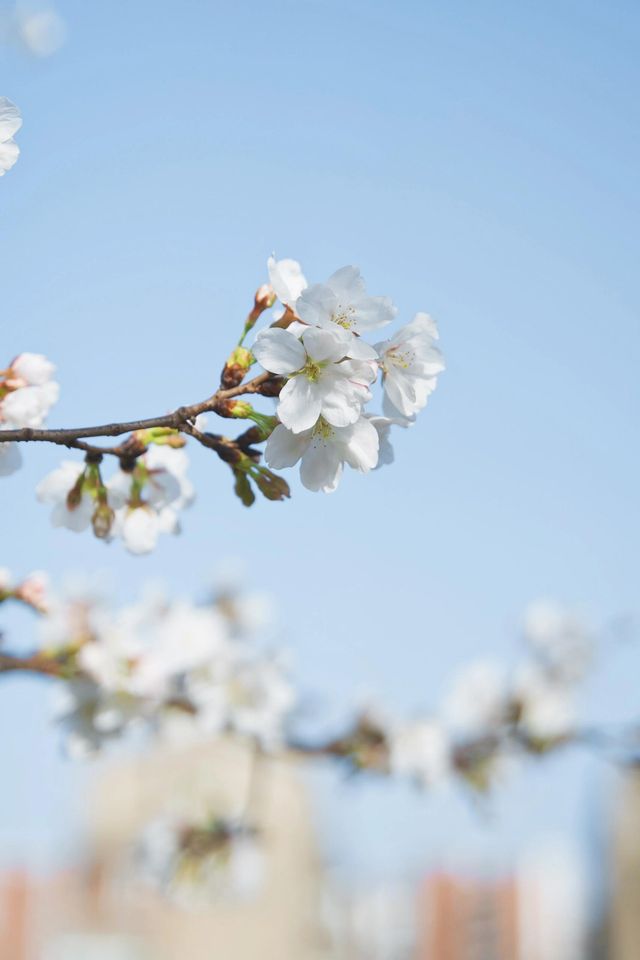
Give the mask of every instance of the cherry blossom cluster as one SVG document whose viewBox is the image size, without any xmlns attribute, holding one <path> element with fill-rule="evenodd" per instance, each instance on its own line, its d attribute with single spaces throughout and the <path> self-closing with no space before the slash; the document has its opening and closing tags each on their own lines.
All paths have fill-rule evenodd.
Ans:
<svg viewBox="0 0 640 960">
<path fill-rule="evenodd" d="M 331 492 L 337 487 L 345 464 L 362 473 L 394 459 L 388 436 L 392 426 L 409 426 L 426 404 L 445 365 L 435 342 L 439 337 L 435 320 L 420 312 L 390 338 L 373 345 L 362 338 L 392 323 L 397 311 L 389 298 L 367 294 L 359 269 L 349 265 L 338 270 L 324 283 L 308 284 L 298 262 L 288 259 L 277 261 L 272 256 L 268 263 L 271 288 L 281 303 L 275 325 L 258 333 L 251 351 L 265 370 L 286 380 L 279 393 L 277 411 L 279 422 L 268 438 L 265 453 L 266 464 L 276 469 L 290 467 L 300 462 L 300 478 L 309 490 Z M 367 406 L 373 398 L 373 386 L 380 377 L 383 390 L 383 414 L 367 413 Z"/>
<path fill-rule="evenodd" d="M 146 589 L 138 601 L 115 609 L 94 588 L 70 587 L 60 594 L 52 589 L 43 573 L 33 573 L 21 581 L 4 569 L 0 571 L 0 601 L 21 601 L 38 613 L 40 643 L 35 653 L 26 656 L 0 651 L 0 673 L 25 671 L 50 677 L 57 683 L 53 714 L 70 757 L 86 758 L 133 732 L 177 744 L 230 736 L 245 742 L 255 761 L 268 751 L 299 759 L 327 758 L 347 767 L 350 772 L 397 778 L 429 790 L 458 782 L 483 795 L 524 757 L 540 757 L 570 744 L 595 745 L 617 753 L 636 742 L 638 732 L 631 724 L 625 736 L 593 738 L 594 731 L 580 725 L 576 708 L 578 688 L 593 662 L 596 636 L 577 615 L 549 602 L 533 604 L 524 612 L 521 633 L 528 654 L 512 668 L 487 660 L 469 664 L 460 673 L 436 710 L 406 720 L 379 709 L 359 710 L 337 735 L 325 735 L 316 742 L 296 730 L 296 709 L 301 703 L 290 680 L 285 657 L 258 642 L 273 621 L 268 600 L 227 583 L 202 604 L 170 599 L 159 587 Z M 143 832 L 135 854 L 141 876 L 182 903 L 251 889 L 246 877 L 258 872 L 260 829 L 248 807 L 232 818 L 214 811 L 203 818 L 167 803 L 165 812 Z"/>
<path fill-rule="evenodd" d="M 0 371 L 0 439 L 4 430 L 39 427 L 44 423 L 49 412 L 59 398 L 59 385 L 53 378 L 55 367 L 49 360 L 40 354 L 22 353 L 15 358 L 6 369 Z M 0 442 L 0 476 L 9 475 L 21 467 L 21 455 L 18 446 L 15 442 L 5 443 Z M 2 169 L 2 150 L 5 145 L 0 142 L 0 172 Z M 0 138 L 2 135 L 1 104 L 0 100 Z"/>
<path fill-rule="evenodd" d="M 263 749 L 274 749 L 282 744 L 284 723 L 296 700 L 281 654 L 263 650 L 248 641 L 264 623 L 267 609 L 260 596 L 241 595 L 231 590 L 218 594 L 215 601 L 200 606 L 186 601 L 169 601 L 162 593 L 148 591 L 139 602 L 115 610 L 95 594 L 82 590 L 59 596 L 51 592 L 38 608 L 47 610 L 40 622 L 41 648 L 30 660 L 19 659 L 18 668 L 47 672 L 65 681 L 58 689 L 54 712 L 71 756 L 89 756 L 114 739 L 141 727 L 158 736 L 210 737 L 230 732 L 255 740 Z"/>
<path fill-rule="evenodd" d="M 208 904 L 215 900 L 250 901 L 262 888 L 265 880 L 266 860 L 258 830 L 243 817 L 233 818 L 211 815 L 195 820 L 191 817 L 167 814 L 156 818 L 143 830 L 133 851 L 135 874 L 142 880 L 178 904 L 190 907 Z"/>
<path fill-rule="evenodd" d="M 65 460 L 37 486 L 37 499 L 51 506 L 51 523 L 79 533 L 88 529 L 105 542 L 120 539 L 131 553 L 142 554 L 153 550 L 162 534 L 180 532 L 180 512 L 194 501 L 194 489 L 187 476 L 188 460 L 184 447 L 189 440 L 213 451 L 232 470 L 235 494 L 249 507 L 258 492 L 271 501 L 289 497 L 288 483 L 272 470 L 299 464 L 302 482 L 309 490 L 330 492 L 336 489 L 345 464 L 362 473 L 394 460 L 389 434 L 393 426 L 408 427 L 425 405 L 443 367 L 434 321 L 421 313 L 388 340 L 372 346 L 360 335 L 390 322 L 396 311 L 388 298 L 369 296 L 356 267 L 341 268 L 326 283 L 308 286 L 295 260 L 268 260 L 270 284 L 259 287 L 239 341 L 223 366 L 219 387 L 210 398 L 160 417 L 80 429 L 40 429 L 59 393 L 52 363 L 40 354 L 21 353 L 0 376 L 0 476 L 15 472 L 21 465 L 19 443 L 49 442 L 83 452 L 84 460 Z M 231 420 L 248 420 L 252 424 L 235 440 L 205 429 L 207 412 Z M 272 324 L 258 333 L 251 351 L 242 343 L 261 315 L 273 308 Z M 250 394 L 276 399 L 276 414 L 257 410 L 245 397 Z M 382 388 L 382 414 L 373 414 L 368 408 L 378 378 Z M 125 435 L 115 446 L 95 445 L 93 437 Z M 104 461 L 117 460 L 115 473 L 105 477 Z M 257 360 L 265 371 L 246 380 Z M 264 466 L 259 444 L 266 442 Z"/>
<path fill-rule="evenodd" d="M 473 662 L 462 671 L 438 711 L 409 721 L 396 719 L 379 710 L 362 711 L 344 733 L 315 745 L 299 740 L 292 729 L 290 715 L 297 701 L 283 658 L 253 643 L 264 622 L 253 598 L 229 589 L 219 594 L 214 602 L 202 605 L 168 599 L 163 593 L 146 592 L 139 602 L 115 610 L 94 595 L 60 596 L 50 591 L 42 574 L 34 574 L 16 586 L 7 570 L 0 573 L 0 600 L 20 599 L 46 615 L 40 619 L 41 649 L 30 658 L 0 658 L 0 672 L 27 668 L 63 679 L 56 714 L 71 754 L 85 756 L 137 726 L 159 735 L 217 736 L 232 731 L 268 750 L 287 749 L 311 756 L 320 754 L 337 758 L 355 770 L 399 775 L 429 787 L 457 774 L 478 787 L 486 787 L 505 756 L 545 753 L 579 737 L 575 706 L 577 685 L 587 675 L 595 638 L 578 617 L 560 607 L 541 603 L 530 606 L 524 617 L 523 634 L 530 654 L 510 672 L 490 661 Z"/>
<path fill-rule="evenodd" d="M 13 167 L 17 160 L 20 152 L 18 145 L 14 142 L 14 137 L 22 125 L 20 110 L 9 100 L 5 97 L 0 97 L 0 176 L 2 176 Z"/>
<path fill-rule="evenodd" d="M 594 651 L 594 637 L 583 621 L 571 612 L 554 604 L 539 601 L 525 611 L 522 632 L 530 655 L 509 672 L 500 662 L 482 660 L 468 664 L 455 680 L 439 711 L 431 716 L 408 722 L 387 717 L 382 711 L 369 709 L 361 714 L 350 734 L 335 741 L 332 750 L 356 769 L 366 769 L 408 777 L 421 786 L 432 787 L 456 776 L 479 790 L 487 790 L 513 760 L 526 754 L 540 755 L 580 738 L 576 709 L 576 687 L 585 678 Z"/>
<path fill-rule="evenodd" d="M 54 527 L 64 527 L 75 532 L 81 532 L 91 527 L 97 537 L 108 542 L 119 537 L 132 554 L 145 554 L 154 549 L 161 534 L 177 534 L 180 530 L 180 512 L 194 501 L 195 491 L 187 475 L 189 460 L 183 446 L 185 441 L 171 432 L 161 429 L 147 432 L 144 437 L 134 435 L 133 440 L 144 444 L 145 453 L 128 460 L 123 455 L 118 468 L 105 482 L 100 458 L 88 456 L 85 462 L 65 461 L 41 481 L 36 490 L 37 499 L 52 507 L 51 520 Z"/>
</svg>

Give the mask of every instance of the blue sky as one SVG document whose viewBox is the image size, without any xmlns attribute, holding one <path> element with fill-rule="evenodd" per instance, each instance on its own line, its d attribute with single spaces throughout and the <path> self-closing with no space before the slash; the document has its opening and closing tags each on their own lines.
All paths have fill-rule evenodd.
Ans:
<svg viewBox="0 0 640 960">
<path fill-rule="evenodd" d="M 24 471 L 3 482 L 0 504 L 3 557 L 17 571 L 110 570 L 124 600 L 147 578 L 165 578 L 177 592 L 197 592 L 221 557 L 242 557 L 254 585 L 274 591 L 303 686 L 344 705 L 365 688 L 406 712 L 436 702 L 456 667 L 476 655 L 512 656 L 522 605 L 544 595 L 582 608 L 597 624 L 638 609 L 638 247 L 640 146 L 637 126 L 639 10 L 633 2 L 447 3 L 309 0 L 269 2 L 59 2 L 70 32 L 65 48 L 41 63 L 6 50 L 0 54 L 1 91 L 24 111 L 20 162 L 0 183 L 0 246 L 3 355 L 40 350 L 56 361 L 64 393 L 50 423 L 64 425 L 156 414 L 210 393 L 272 252 L 300 259 L 309 278 L 319 281 L 345 262 L 360 265 L 372 293 L 391 295 L 405 320 L 425 309 L 438 319 L 448 369 L 417 427 L 396 439 L 397 464 L 368 477 L 349 476 L 332 497 L 309 494 L 294 479 L 292 501 L 244 509 L 232 498 L 226 470 L 202 450 L 192 453 L 199 500 L 185 520 L 185 533 L 144 560 L 50 526 L 32 488 L 60 457 L 56 450 L 30 450 Z M 603 784 L 597 767 L 579 758 L 534 771 L 505 795 L 496 823 L 482 826 L 461 800 L 454 810 L 376 788 L 320 787 L 322 818 L 336 828 L 353 862 L 382 866 L 439 856 L 435 813 L 470 844 L 510 851 L 530 828 L 554 831 L 586 820 Z M 0 798 L 5 856 L 54 859 L 68 843 L 68 805 L 77 777 L 59 758 L 42 684 L 5 681 L 0 706 L 10 789 Z M 638 706 L 636 650 L 610 647 L 587 699 L 593 716 L 633 716 Z M 379 817 L 401 817 L 407 826 L 391 842 L 373 838 Z"/>
</svg>

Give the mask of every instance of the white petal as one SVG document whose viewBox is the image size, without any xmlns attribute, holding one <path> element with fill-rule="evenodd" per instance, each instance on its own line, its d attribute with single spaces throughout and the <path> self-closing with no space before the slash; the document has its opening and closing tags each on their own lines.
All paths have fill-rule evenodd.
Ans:
<svg viewBox="0 0 640 960">
<path fill-rule="evenodd" d="M 124 520 L 122 527 L 122 537 L 128 550 L 134 554 L 142 554 L 150 552 L 155 548 L 160 531 L 157 513 L 149 508 L 139 507 L 129 511 Z"/>
<path fill-rule="evenodd" d="M 303 291 L 296 303 L 296 312 L 302 321 L 312 325 L 326 325 L 332 322 L 331 317 L 337 305 L 337 301 L 334 293 L 331 288 L 323 284 L 313 284 Z"/>
<path fill-rule="evenodd" d="M 384 378 L 383 383 L 385 393 L 389 400 L 398 411 L 405 417 L 409 417 L 415 414 L 419 408 L 416 405 L 416 396 L 415 391 L 405 377 L 398 374 L 395 368 L 391 368 Z"/>
<path fill-rule="evenodd" d="M 365 286 L 358 267 L 350 265 L 339 269 L 328 279 L 327 284 L 334 292 L 337 298 L 342 302 L 354 300 L 364 295 L 365 291 Z"/>
<path fill-rule="evenodd" d="M 282 423 L 296 434 L 313 427 L 320 415 L 321 407 L 321 400 L 319 390 L 305 376 L 297 376 L 287 382 L 280 392 L 277 414 Z"/>
<path fill-rule="evenodd" d="M 52 525 L 57 528 L 63 527 L 74 532 L 82 532 L 88 528 L 95 508 L 95 504 L 90 496 L 83 494 L 79 505 L 73 509 L 69 509 L 65 501 L 55 504 L 51 516 Z"/>
<path fill-rule="evenodd" d="M 22 353 L 12 363 L 11 368 L 14 374 L 29 384 L 39 386 L 50 380 L 55 370 L 55 366 L 43 354 Z"/>
<path fill-rule="evenodd" d="M 18 443 L 0 443 L 0 476 L 7 476 L 19 470 L 22 464 L 22 459 Z"/>
<path fill-rule="evenodd" d="M 309 447 L 302 459 L 300 473 L 301 481 L 306 488 L 313 491 L 333 492 L 337 488 L 342 471 L 342 463 L 335 443 L 314 442 Z"/>
<path fill-rule="evenodd" d="M 407 335 L 410 336 L 416 333 L 425 334 L 434 339 L 438 339 L 439 335 L 436 321 L 430 315 L 420 312 L 415 315 L 414 319 L 398 332 L 403 332 Z"/>
<path fill-rule="evenodd" d="M 357 326 L 359 330 L 371 330 L 385 325 L 392 321 L 395 316 L 397 311 L 391 300 L 387 297 L 365 297 L 355 304 L 357 321 Z"/>
<path fill-rule="evenodd" d="M 20 152 L 19 146 L 12 141 L 5 142 L 0 142 L 0 176 L 12 168 L 18 159 Z"/>
<path fill-rule="evenodd" d="M 349 349 L 346 355 L 350 358 L 366 361 L 376 361 L 379 359 L 377 349 L 359 336 L 353 336 Z"/>
<path fill-rule="evenodd" d="M 279 469 L 293 466 L 302 457 L 310 442 L 310 432 L 295 434 L 280 423 L 275 429 L 268 439 L 265 450 L 265 460 L 268 466 L 275 469 Z"/>
<path fill-rule="evenodd" d="M 21 115 L 19 109 L 9 100 L 5 97 L 0 97 L 0 141 L 4 142 L 12 138 L 22 125 Z"/>
<path fill-rule="evenodd" d="M 36 487 L 36 496 L 39 501 L 45 503 L 56 503 L 65 501 L 68 494 L 75 484 L 85 465 L 74 461 L 63 461 L 60 466 L 45 477 Z"/>
<path fill-rule="evenodd" d="M 344 358 L 351 344 L 351 337 L 348 332 L 341 329 L 334 324 L 332 329 L 309 328 L 302 334 L 301 339 L 307 353 L 312 359 L 320 363 L 325 362 L 333 363 Z"/>
<path fill-rule="evenodd" d="M 257 360 L 267 371 L 280 375 L 288 375 L 301 369 L 306 361 L 306 354 L 304 348 L 298 339 L 285 329 L 277 328 L 271 328 L 259 333 L 253 346 L 252 351 Z"/>
<path fill-rule="evenodd" d="M 272 255 L 267 261 L 270 283 L 280 301 L 285 304 L 293 305 L 307 286 L 307 282 L 300 265 L 296 260 L 290 259 L 277 260 Z"/>
<path fill-rule="evenodd" d="M 322 397 L 321 414 L 332 426 L 343 427 L 355 423 L 360 416 L 363 399 L 361 388 L 346 381 L 340 380 L 333 383 L 330 390 L 325 391 Z"/>
<path fill-rule="evenodd" d="M 370 421 L 362 416 L 355 424 L 339 432 L 344 459 L 352 467 L 362 472 L 367 472 L 377 465 L 379 450 L 379 441 L 378 432 Z"/>
</svg>

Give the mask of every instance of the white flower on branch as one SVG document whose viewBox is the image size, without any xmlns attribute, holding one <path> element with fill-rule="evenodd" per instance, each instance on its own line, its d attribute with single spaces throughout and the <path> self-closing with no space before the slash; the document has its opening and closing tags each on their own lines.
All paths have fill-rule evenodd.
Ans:
<svg viewBox="0 0 640 960">
<path fill-rule="evenodd" d="M 390 768 L 392 773 L 415 781 L 421 786 L 430 788 L 443 782 L 451 772 L 451 747 L 443 725 L 436 721 L 424 719 L 392 727 L 388 734 Z"/>
<path fill-rule="evenodd" d="M 289 378 L 280 393 L 277 411 L 280 420 L 289 429 L 296 433 L 312 428 L 320 416 L 333 427 L 345 427 L 358 421 L 363 404 L 372 397 L 368 386 L 376 376 L 370 365 L 345 359 L 352 339 L 331 330 L 308 329 L 298 338 L 287 330 L 272 328 L 261 333 L 254 344 L 253 353 L 261 364 L 269 371 Z"/>
<path fill-rule="evenodd" d="M 0 374 L 0 428 L 8 429 L 26 427 L 38 427 L 42 425 L 52 406 L 57 402 L 59 395 L 59 386 L 52 378 L 55 369 L 54 365 L 40 354 L 23 353 L 14 360 L 8 369 Z"/>
<path fill-rule="evenodd" d="M 36 495 L 39 502 L 52 505 L 51 521 L 54 527 L 64 527 L 75 532 L 82 532 L 89 527 L 95 507 L 93 498 L 87 490 L 82 489 L 74 503 L 69 497 L 78 484 L 85 471 L 85 464 L 74 461 L 63 461 L 60 466 L 45 477 L 36 487 Z"/>
<path fill-rule="evenodd" d="M 52 380 L 55 369 L 55 365 L 42 354 L 26 353 L 22 353 L 11 364 L 11 368 L 12 379 L 23 381 L 23 385 L 41 386 Z"/>
<path fill-rule="evenodd" d="M 379 441 L 377 430 L 367 418 L 361 417 L 354 423 L 345 427 L 334 427 L 321 417 L 313 428 L 300 433 L 294 433 L 280 423 L 269 437 L 265 451 L 265 458 L 270 467 L 277 469 L 292 466 L 301 461 L 300 475 L 303 485 L 313 491 L 333 492 L 337 488 L 345 463 L 360 472 L 365 473 L 374 468 L 378 460 Z"/>
<path fill-rule="evenodd" d="M 542 742 L 564 737 L 570 733 L 575 721 L 575 705 L 572 691 L 565 684 L 553 681 L 545 672 L 536 665 L 526 664 L 516 674 L 514 686 L 514 695 L 519 708 L 518 724 L 528 735 Z"/>
<path fill-rule="evenodd" d="M 5 97 L 0 97 L 0 177 L 12 168 L 18 158 L 20 151 L 13 138 L 22 125 L 22 121 L 19 109 L 9 100 Z"/>
<path fill-rule="evenodd" d="M 269 282 L 279 301 L 285 306 L 294 308 L 299 296 L 308 285 L 299 262 L 292 259 L 284 259 L 278 260 L 272 255 L 267 262 Z"/>
<path fill-rule="evenodd" d="M 296 302 L 296 313 L 303 322 L 311 325 L 331 329 L 336 326 L 354 333 L 362 333 L 389 324 L 397 311 L 388 297 L 373 297 L 367 294 L 359 269 L 353 266 L 345 266 L 337 271 L 323 284 L 314 284 L 306 288 L 300 295 Z"/>
<path fill-rule="evenodd" d="M 26 427 L 38 427 L 42 425 L 49 411 L 58 399 L 59 393 L 59 386 L 52 378 L 56 367 L 41 354 L 23 353 L 16 358 L 8 368 L 0 373 L 0 438 L 3 430 Z M 18 470 L 22 464 L 22 458 L 17 443 L 0 443 L 0 476 L 10 475 Z M 0 138 L 2 127 L 0 118 Z M 2 147 L 0 142 L 0 157 Z"/>
<path fill-rule="evenodd" d="M 488 660 L 481 660 L 469 664 L 463 668 L 455 679 L 444 705 L 444 716 L 449 725 L 457 731 L 466 734 L 485 734 L 504 723 L 507 701 L 507 690 L 506 677 L 501 664 Z"/>
<path fill-rule="evenodd" d="M 106 484 L 110 505 L 115 509 L 115 521 L 111 532 L 113 536 L 121 538 L 129 551 L 135 554 L 149 553 L 155 548 L 161 534 L 176 534 L 180 532 L 179 512 L 191 504 L 195 496 L 193 486 L 187 476 L 189 460 L 184 450 L 163 446 L 153 446 L 138 460 L 132 472 L 118 470 Z"/>
<path fill-rule="evenodd" d="M 571 682 L 581 679 L 586 671 L 594 655 L 594 645 L 591 633 L 583 621 L 573 613 L 554 603 L 543 601 L 539 601 L 530 605 L 525 612 L 524 621 L 524 631 L 525 639 L 548 672 L 560 681 Z"/>
<path fill-rule="evenodd" d="M 434 344 L 438 337 L 437 325 L 426 313 L 418 313 L 412 322 L 398 330 L 392 339 L 377 345 L 383 377 L 383 383 L 386 396 L 397 411 L 405 417 L 411 417 L 420 411 L 426 404 L 437 383 L 437 376 L 445 369 L 442 354 Z"/>
</svg>

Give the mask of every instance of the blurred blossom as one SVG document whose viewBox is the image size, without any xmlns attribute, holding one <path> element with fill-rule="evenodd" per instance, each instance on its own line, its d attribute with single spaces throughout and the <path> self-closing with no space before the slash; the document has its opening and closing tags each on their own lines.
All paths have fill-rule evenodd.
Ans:
<svg viewBox="0 0 640 960">
<path fill-rule="evenodd" d="M 197 823 L 169 815 L 155 819 L 144 829 L 134 850 L 134 857 L 140 878 L 183 906 L 192 907 L 205 906 L 215 900 L 249 900 L 258 895 L 264 883 L 265 865 L 264 855 L 254 831 L 242 823 L 213 816 Z"/>
<path fill-rule="evenodd" d="M 504 717 L 504 712 L 506 689 L 506 678 L 502 664 L 488 660 L 482 660 L 465 666 L 458 675 L 446 699 L 443 711 L 445 719 L 454 729 L 465 733 L 486 731 L 501 723 Z"/>
<path fill-rule="evenodd" d="M 561 680 L 572 682 L 582 678 L 590 665 L 594 651 L 594 639 L 586 624 L 575 614 L 556 604 L 546 601 L 537 601 L 529 606 L 525 612 L 524 621 L 524 635 L 527 642 L 546 667 Z"/>
<path fill-rule="evenodd" d="M 424 720 L 397 726 L 389 732 L 390 769 L 393 774 L 410 778 L 422 786 L 431 788 L 444 781 L 451 772 L 450 753 L 450 745 L 445 730 L 441 724 L 433 720 Z"/>
<path fill-rule="evenodd" d="M 160 733 L 166 730 L 169 735 L 210 736 L 232 731 L 256 741 L 266 750 L 281 746 L 285 721 L 296 701 L 283 656 L 264 652 L 250 642 L 248 630 L 240 638 L 234 621 L 230 620 L 225 604 L 197 605 L 185 600 L 170 600 L 156 590 L 147 590 L 137 603 L 114 609 L 90 592 L 51 598 L 49 614 L 40 622 L 43 647 L 60 664 L 68 681 L 59 693 L 54 714 L 64 731 L 69 751 L 78 757 L 97 752 L 105 742 L 143 723 Z M 244 598 L 239 592 L 233 601 L 239 611 Z M 182 718 L 179 728 L 172 721 L 177 712 Z"/>
<path fill-rule="evenodd" d="M 17 2 L 13 13 L 8 17 L 5 32 L 12 36 L 21 48 L 33 57 L 40 58 L 47 58 L 56 53 L 64 44 L 67 38 L 67 29 L 65 21 L 55 8 L 49 5 L 27 2 Z"/>
</svg>

